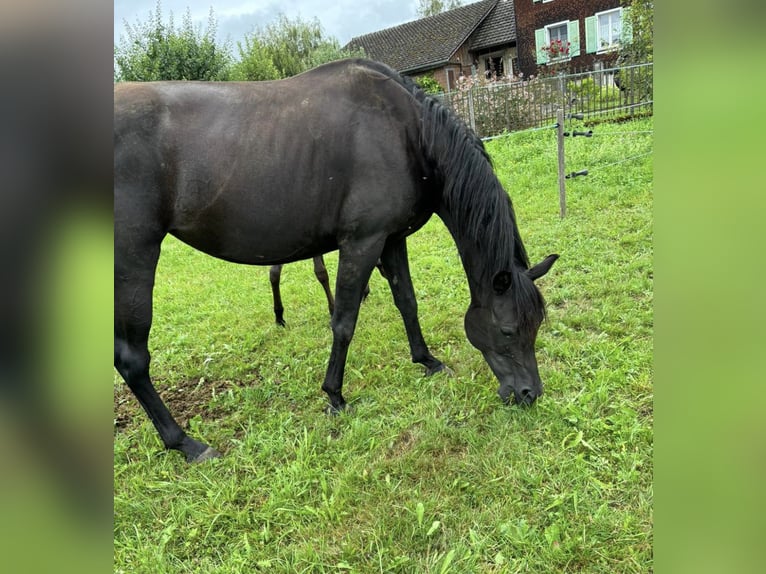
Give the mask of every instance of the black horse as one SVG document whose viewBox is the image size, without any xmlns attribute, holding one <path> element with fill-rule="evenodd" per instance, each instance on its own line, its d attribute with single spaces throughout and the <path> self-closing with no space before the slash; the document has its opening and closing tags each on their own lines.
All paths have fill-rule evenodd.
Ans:
<svg viewBox="0 0 766 574">
<path fill-rule="evenodd" d="M 338 412 L 347 405 L 341 391 L 348 348 L 353 335 L 363 291 L 376 262 L 380 261 L 405 327 L 413 362 L 422 363 L 429 375 L 445 368 L 430 352 L 422 336 L 408 263 L 406 240 L 436 212 L 453 235 L 468 280 L 471 302 L 464 319 L 467 338 L 481 351 L 500 383 L 498 393 L 507 402 L 512 391 L 517 403 L 530 404 L 543 392 L 533 344 L 545 313 L 543 297 L 532 281 L 546 274 L 558 256 L 553 254 L 531 268 L 515 220 L 510 198 L 500 184 L 481 141 L 452 112 L 387 66 L 362 59 L 331 63 L 284 81 L 245 83 L 155 83 L 114 85 L 115 365 L 155 425 L 166 448 L 180 450 L 190 462 L 219 455 L 214 449 L 188 436 L 174 420 L 150 381 L 148 340 L 152 316 L 152 289 L 162 240 L 168 232 L 201 251 L 232 262 L 262 265 L 282 264 L 339 249 L 335 310 L 331 320 L 333 339 L 323 390 L 328 394 L 330 412 Z"/>
</svg>

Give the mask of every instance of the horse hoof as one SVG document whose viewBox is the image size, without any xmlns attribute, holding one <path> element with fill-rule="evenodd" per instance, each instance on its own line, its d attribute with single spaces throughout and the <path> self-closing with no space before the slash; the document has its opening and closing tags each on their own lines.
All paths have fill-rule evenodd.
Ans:
<svg viewBox="0 0 766 574">
<path fill-rule="evenodd" d="M 333 416 L 337 416 L 345 411 L 347 412 L 351 409 L 344 403 L 338 407 L 333 406 L 332 404 L 328 405 L 325 409 L 325 414 Z"/>
<path fill-rule="evenodd" d="M 425 376 L 431 376 L 435 374 L 440 372 L 444 372 L 448 376 L 454 376 L 454 371 L 442 363 L 439 363 L 438 365 L 430 367 L 426 367 Z"/>
<path fill-rule="evenodd" d="M 204 451 L 192 459 L 187 461 L 194 464 L 203 462 L 210 459 L 220 458 L 222 457 L 221 453 L 211 447 L 208 446 Z"/>
</svg>

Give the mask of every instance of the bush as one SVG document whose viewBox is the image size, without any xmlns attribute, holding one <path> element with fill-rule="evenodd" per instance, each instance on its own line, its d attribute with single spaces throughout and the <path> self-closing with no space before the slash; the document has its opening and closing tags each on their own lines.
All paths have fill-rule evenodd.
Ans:
<svg viewBox="0 0 766 574">
<path fill-rule="evenodd" d="M 432 74 L 427 74 L 415 78 L 416 82 L 425 93 L 432 94 L 438 94 L 444 91 L 441 85 L 437 82 Z"/>
<path fill-rule="evenodd" d="M 115 46 L 115 81 L 201 80 L 226 80 L 230 77 L 231 55 L 227 45 L 219 46 L 215 39 L 217 24 L 211 9 L 207 30 L 203 32 L 193 27 L 190 10 L 185 13 L 180 30 L 174 28 L 172 12 L 167 25 L 162 21 L 161 4 L 158 0 L 155 13 L 151 13 L 149 21 L 132 25 L 125 22 L 126 35 L 122 36 L 119 45 Z"/>
<path fill-rule="evenodd" d="M 458 89 L 445 95 L 444 101 L 482 137 L 494 135 L 507 131 L 519 130 L 539 125 L 549 110 L 562 103 L 563 93 L 558 89 L 559 83 L 558 79 L 551 80 L 532 76 L 526 79 L 520 76 L 507 83 L 491 80 L 462 77 L 458 85 Z"/>
</svg>

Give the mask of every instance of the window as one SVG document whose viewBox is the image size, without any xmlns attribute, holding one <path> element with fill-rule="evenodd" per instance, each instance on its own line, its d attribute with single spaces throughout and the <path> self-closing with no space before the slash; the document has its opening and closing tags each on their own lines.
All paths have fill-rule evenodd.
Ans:
<svg viewBox="0 0 766 574">
<path fill-rule="evenodd" d="M 547 38 L 547 43 L 550 44 L 550 42 L 560 40 L 564 45 L 568 40 L 568 23 L 566 22 L 561 23 L 549 26 L 546 26 Z"/>
<path fill-rule="evenodd" d="M 485 55 L 484 57 L 485 79 L 497 79 L 503 77 L 505 73 L 504 64 L 502 54 Z"/>
<path fill-rule="evenodd" d="M 545 64 L 554 61 L 566 60 L 580 55 L 580 25 L 578 20 L 561 22 L 550 24 L 542 28 L 535 30 L 536 58 L 537 64 Z M 560 46 L 564 48 L 564 53 L 553 53 L 550 49 L 552 46 L 552 42 L 558 44 L 559 40 L 561 42 Z"/>
<path fill-rule="evenodd" d="M 618 46 L 620 41 L 622 32 L 621 19 L 621 9 L 610 10 L 596 15 L 598 20 L 598 49 L 603 50 L 612 48 Z"/>
<path fill-rule="evenodd" d="M 601 12 L 585 18 L 586 48 L 586 53 L 597 53 L 609 51 L 617 48 L 621 42 L 630 42 L 632 38 L 629 16 L 629 8 L 625 7 Z"/>
</svg>

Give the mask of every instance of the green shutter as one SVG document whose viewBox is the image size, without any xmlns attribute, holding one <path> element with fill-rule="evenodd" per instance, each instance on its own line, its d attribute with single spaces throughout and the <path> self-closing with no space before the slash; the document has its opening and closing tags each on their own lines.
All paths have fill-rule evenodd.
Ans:
<svg viewBox="0 0 766 574">
<path fill-rule="evenodd" d="M 598 20 L 596 16 L 585 17 L 586 45 L 586 53 L 595 53 L 598 49 Z"/>
<path fill-rule="evenodd" d="M 568 22 L 568 36 L 570 44 L 570 51 L 569 53 L 570 57 L 575 57 L 580 55 L 580 43 L 579 20 L 577 20 Z"/>
<path fill-rule="evenodd" d="M 544 28 L 535 30 L 536 58 L 536 64 L 542 64 L 547 63 L 547 54 L 541 50 L 547 44 L 546 39 L 546 32 Z"/>
<path fill-rule="evenodd" d="M 632 23 L 630 19 L 630 7 L 624 7 L 621 12 L 621 22 L 622 32 L 621 43 L 626 44 L 631 43 L 633 38 Z"/>
</svg>

